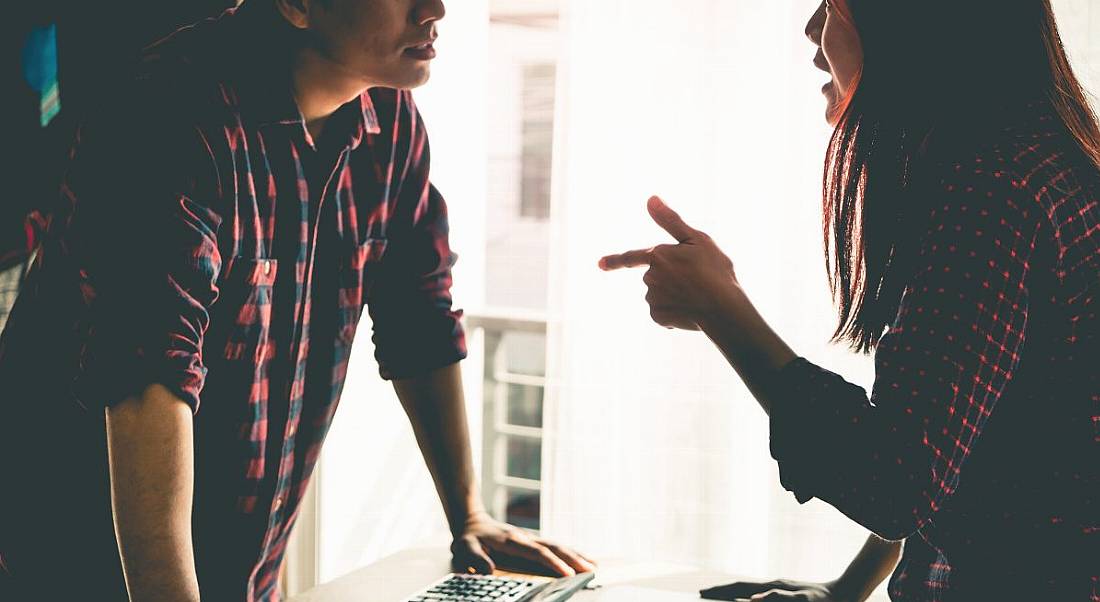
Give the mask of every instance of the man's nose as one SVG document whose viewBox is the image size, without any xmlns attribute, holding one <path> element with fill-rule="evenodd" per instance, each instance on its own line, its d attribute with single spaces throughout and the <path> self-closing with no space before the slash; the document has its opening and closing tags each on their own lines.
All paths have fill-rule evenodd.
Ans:
<svg viewBox="0 0 1100 602">
<path fill-rule="evenodd" d="M 413 20 L 416 25 L 426 25 L 442 19 L 446 15 L 446 10 L 442 0 L 426 0 L 418 2 L 412 16 Z"/>
</svg>

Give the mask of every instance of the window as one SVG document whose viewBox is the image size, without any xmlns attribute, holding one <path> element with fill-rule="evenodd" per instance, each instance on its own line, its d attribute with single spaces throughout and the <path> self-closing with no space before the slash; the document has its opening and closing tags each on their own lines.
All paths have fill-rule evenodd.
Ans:
<svg viewBox="0 0 1100 602">
<path fill-rule="evenodd" d="M 498 317 L 479 317 L 470 319 L 470 326 L 484 330 L 486 355 L 484 381 L 484 423 L 482 487 L 486 505 L 492 515 L 520 527 L 538 530 L 540 510 L 543 402 L 545 381 L 545 320 Z"/>
<path fill-rule="evenodd" d="M 549 271 L 549 226 L 558 40 L 556 1 L 530 2 L 498 1 L 493 3 L 490 30 L 490 113 L 488 138 L 489 158 L 489 193 L 486 228 L 485 309 L 467 312 L 469 331 L 481 329 L 484 341 L 482 486 L 485 504 L 494 517 L 524 528 L 537 530 L 540 526 L 543 406 L 545 388 L 547 276 Z"/>
<path fill-rule="evenodd" d="M 550 214 L 550 197 L 555 81 L 556 66 L 552 63 L 524 65 L 522 83 L 523 102 L 522 117 L 522 140 L 520 214 L 524 217 L 547 219 Z"/>
</svg>

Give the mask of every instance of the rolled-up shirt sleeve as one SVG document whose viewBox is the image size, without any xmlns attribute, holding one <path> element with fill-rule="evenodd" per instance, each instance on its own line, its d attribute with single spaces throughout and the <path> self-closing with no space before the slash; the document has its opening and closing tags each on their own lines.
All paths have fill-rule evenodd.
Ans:
<svg viewBox="0 0 1100 602">
<path fill-rule="evenodd" d="M 874 386 L 870 399 L 865 390 L 802 358 L 792 361 L 778 375 L 781 393 L 771 415 L 771 452 L 779 464 L 782 484 L 802 503 L 816 496 L 886 539 L 903 539 L 923 527 L 955 492 L 968 455 L 1018 367 L 1028 321 L 1030 261 L 1043 223 L 1038 210 L 1027 206 L 1026 193 L 1003 174 L 978 173 L 979 182 L 946 186 L 931 215 L 929 230 L 922 236 L 912 279 L 904 291 L 896 319 L 876 349 Z"/>
<path fill-rule="evenodd" d="M 79 365 L 74 385 L 75 398 L 86 407 L 108 407 L 141 393 L 147 386 L 160 383 L 197 412 L 206 373 L 202 350 L 211 308 L 218 296 L 217 283 L 222 263 L 217 236 L 222 218 L 208 202 L 214 192 L 197 188 L 194 182 L 205 181 L 211 163 L 197 132 L 169 121 L 155 111 L 158 95 L 137 96 L 131 112 L 114 112 L 82 128 L 62 189 L 63 203 L 72 203 L 72 215 L 61 241 L 70 248 L 81 304 Z"/>
<path fill-rule="evenodd" d="M 466 357 L 465 337 L 461 322 L 462 312 L 454 309 L 451 291 L 453 266 L 458 258 L 450 247 L 447 206 L 441 194 L 430 182 L 430 153 L 427 134 L 410 93 L 399 92 L 398 150 L 406 159 L 398 165 L 402 174 L 386 252 L 367 298 L 369 311 L 373 322 L 373 339 L 381 375 L 388 380 L 411 378 L 457 362 Z"/>
</svg>

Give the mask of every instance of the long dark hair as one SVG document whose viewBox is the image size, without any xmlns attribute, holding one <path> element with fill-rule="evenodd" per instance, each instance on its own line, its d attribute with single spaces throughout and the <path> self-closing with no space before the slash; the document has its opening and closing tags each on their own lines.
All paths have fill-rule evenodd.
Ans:
<svg viewBox="0 0 1100 602">
<path fill-rule="evenodd" d="M 906 215 L 907 197 L 930 142 L 948 131 L 955 141 L 962 130 L 979 131 L 974 124 L 996 118 L 994 108 L 1042 98 L 1049 102 L 1087 158 L 1100 168 L 1100 127 L 1067 58 L 1049 0 L 833 0 L 836 8 L 853 21 L 863 49 L 864 63 L 857 86 L 847 99 L 830 143 L 825 164 L 823 230 L 828 277 L 840 315 L 834 340 L 847 342 L 857 351 L 870 352 L 896 316 L 906 279 L 906 260 L 915 241 Z"/>
</svg>

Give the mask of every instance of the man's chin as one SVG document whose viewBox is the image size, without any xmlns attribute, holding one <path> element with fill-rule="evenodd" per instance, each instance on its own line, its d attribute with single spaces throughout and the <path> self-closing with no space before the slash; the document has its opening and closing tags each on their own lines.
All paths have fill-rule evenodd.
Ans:
<svg viewBox="0 0 1100 602">
<path fill-rule="evenodd" d="M 430 78 L 430 70 L 426 65 L 425 67 L 405 71 L 386 79 L 385 87 L 400 89 L 413 89 L 422 86 L 428 82 Z"/>
</svg>

